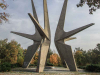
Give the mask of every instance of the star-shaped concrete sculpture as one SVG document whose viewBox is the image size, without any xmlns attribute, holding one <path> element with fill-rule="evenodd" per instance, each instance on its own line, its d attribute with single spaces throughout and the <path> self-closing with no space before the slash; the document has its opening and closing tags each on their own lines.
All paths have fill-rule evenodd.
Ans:
<svg viewBox="0 0 100 75">
<path fill-rule="evenodd" d="M 27 68 L 29 65 L 31 61 L 34 56 L 35 52 L 39 49 L 37 48 L 40 48 L 38 61 L 37 72 L 43 72 L 46 60 L 47 55 L 50 45 L 51 38 L 50 33 L 49 19 L 48 16 L 47 4 L 46 0 L 43 0 L 44 10 L 44 29 L 40 26 L 36 12 L 34 5 L 33 0 L 31 0 L 32 4 L 33 13 L 34 17 L 29 13 L 30 14 L 28 14 L 34 24 L 36 29 L 35 28 L 36 33 L 34 35 L 26 34 L 17 32 L 13 32 L 12 30 L 12 33 L 25 37 L 34 41 L 34 44 L 28 47 L 25 57 L 23 65 L 24 68 Z M 77 71 L 76 65 L 73 54 L 71 48 L 71 46 L 70 45 L 66 45 L 65 42 L 66 41 L 72 40 L 73 39 L 77 39 L 74 37 L 70 37 L 77 33 L 95 24 L 93 23 L 89 24 L 84 26 L 68 32 L 65 32 L 63 28 L 64 26 L 65 17 L 67 5 L 67 1 L 69 0 L 65 0 L 63 6 L 62 10 L 58 24 L 55 35 L 55 44 L 57 49 L 62 61 L 65 65 L 63 66 L 67 66 L 67 64 L 71 72 L 72 71 Z"/>
<path fill-rule="evenodd" d="M 33 0 L 31 0 L 32 4 L 34 18 L 30 13 L 28 14 L 34 24 L 36 29 L 36 33 L 34 35 L 26 34 L 17 32 L 13 32 L 12 30 L 12 33 L 25 37 L 34 41 L 34 44 L 28 47 L 25 57 L 23 67 L 26 68 L 28 67 L 35 53 L 38 49 L 40 47 L 39 57 L 38 62 L 37 71 L 39 72 L 43 72 L 46 60 L 47 55 L 50 45 L 51 36 L 50 35 L 50 31 L 49 20 L 48 15 L 47 4 L 46 0 L 43 0 L 44 6 L 44 26 L 45 24 L 44 29 L 40 26 L 36 12 L 34 5 Z"/>
<path fill-rule="evenodd" d="M 55 44 L 57 49 L 62 61 L 67 64 L 71 72 L 72 71 L 77 71 L 76 65 L 72 51 L 71 46 L 70 45 L 66 45 L 65 42 L 66 41 L 68 41 L 74 39 L 76 38 L 72 38 L 70 37 L 77 33 L 95 24 L 93 23 L 89 24 L 84 26 L 68 32 L 65 32 L 63 28 L 64 26 L 66 12 L 67 4 L 68 0 L 64 0 L 64 2 L 62 10 L 59 21 L 57 27 L 55 35 Z"/>
</svg>

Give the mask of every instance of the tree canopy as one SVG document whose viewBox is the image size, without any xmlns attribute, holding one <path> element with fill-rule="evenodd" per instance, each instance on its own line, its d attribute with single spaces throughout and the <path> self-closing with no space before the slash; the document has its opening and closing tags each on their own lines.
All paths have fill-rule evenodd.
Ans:
<svg viewBox="0 0 100 75">
<path fill-rule="evenodd" d="M 1 63 L 8 62 L 12 64 L 18 63 L 16 62 L 18 61 L 24 57 L 23 54 L 23 49 L 20 44 L 19 45 L 16 41 L 12 40 L 11 42 L 8 42 L 8 39 L 3 39 L 5 40 L 0 40 L 0 61 Z"/>
<path fill-rule="evenodd" d="M 3 21 L 7 22 L 8 20 L 9 14 L 5 12 L 0 12 L 0 25 Z M 4 0 L 1 0 L 0 3 L 0 7 L 2 10 L 6 10 L 8 6 Z"/>
<path fill-rule="evenodd" d="M 82 50 L 84 49 L 76 48 L 75 51 L 75 55 L 74 56 L 78 67 L 79 66 L 86 66 L 88 64 L 100 64 L 100 44 L 97 44 L 96 48 L 88 50 L 89 51 Z"/>
<path fill-rule="evenodd" d="M 100 8 L 100 0 L 80 0 L 80 1 L 77 5 L 77 7 L 81 7 L 86 4 L 88 5 L 89 9 L 89 13 L 92 14 L 93 14 L 93 12 Z"/>
</svg>

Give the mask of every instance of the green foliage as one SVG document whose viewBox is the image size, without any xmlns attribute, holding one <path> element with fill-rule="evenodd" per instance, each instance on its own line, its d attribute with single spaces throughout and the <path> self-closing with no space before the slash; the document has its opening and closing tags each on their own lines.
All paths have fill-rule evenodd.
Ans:
<svg viewBox="0 0 100 75">
<path fill-rule="evenodd" d="M 53 52 L 50 48 L 48 51 L 47 58 L 50 58 L 50 55 L 54 54 L 53 53 Z"/>
<path fill-rule="evenodd" d="M 17 58 L 21 58 L 20 57 L 24 58 L 24 54 L 23 56 L 24 51 L 23 48 L 19 47 L 18 46 L 18 51 Z"/>
<path fill-rule="evenodd" d="M 58 67 L 63 67 L 63 65 L 62 64 L 58 64 Z"/>
<path fill-rule="evenodd" d="M 96 64 L 90 64 L 92 65 L 87 65 L 86 67 L 86 71 L 93 72 L 100 72 L 100 65 Z"/>
<path fill-rule="evenodd" d="M 28 66 L 36 66 L 36 64 L 31 64 Z"/>
<path fill-rule="evenodd" d="M 34 66 L 37 66 L 38 60 L 37 60 L 35 61 L 34 62 Z"/>
<path fill-rule="evenodd" d="M 7 22 L 8 20 L 9 14 L 4 12 L 0 12 L 0 23 L 1 25 L 3 21 Z M 3 11 L 6 10 L 8 6 L 6 2 L 4 1 L 6 0 L 0 0 L 0 9 L 3 9 Z"/>
<path fill-rule="evenodd" d="M 85 61 L 88 61 L 87 57 L 86 59 L 87 55 L 86 51 L 81 50 L 83 49 L 77 48 L 76 47 L 76 51 L 74 56 L 77 64 L 77 66 L 85 66 L 87 62 Z"/>
<path fill-rule="evenodd" d="M 1 58 L 0 60 L 0 65 L 1 63 Z"/>
<path fill-rule="evenodd" d="M 12 64 L 16 64 L 18 60 L 16 59 L 23 58 L 24 58 L 23 52 L 23 48 L 21 48 L 20 43 L 19 45 L 16 41 L 12 40 L 10 41 L 12 42 L 8 42 L 8 39 L 3 39 L 5 40 L 0 40 L 0 63 L 8 62 Z"/>
<path fill-rule="evenodd" d="M 11 68 L 14 68 L 19 67 L 21 66 L 17 63 L 15 64 L 11 64 Z"/>
<path fill-rule="evenodd" d="M 47 62 L 46 65 L 47 66 L 55 66 L 51 63 Z"/>
<path fill-rule="evenodd" d="M 0 73 L 1 71 L 1 63 L 0 65 Z"/>
<path fill-rule="evenodd" d="M 2 72 L 6 72 L 11 70 L 11 64 L 7 62 L 4 63 L 0 65 L 2 66 L 0 68 L 2 69 L 0 69 Z"/>
<path fill-rule="evenodd" d="M 19 57 L 17 63 L 18 63 L 20 67 L 22 67 L 24 60 L 21 56 L 20 59 Z"/>
<path fill-rule="evenodd" d="M 79 48 L 76 48 L 76 51 L 74 55 L 78 68 L 80 66 L 85 66 L 89 64 L 100 64 L 100 44 L 97 44 L 97 47 L 93 49 L 91 49 L 87 51 L 84 50 Z"/>
<path fill-rule="evenodd" d="M 17 63 L 18 63 L 20 67 L 22 67 L 24 60 L 24 53 L 23 55 L 24 50 L 20 47 L 19 46 L 17 58 Z"/>
<path fill-rule="evenodd" d="M 86 66 L 79 66 L 78 68 L 82 69 L 86 69 Z"/>
<path fill-rule="evenodd" d="M 87 4 L 90 9 L 89 8 L 89 13 L 92 14 L 94 14 L 92 13 L 98 9 L 100 9 L 100 0 L 80 0 L 79 4 L 77 4 L 77 7 L 81 7 L 86 4 Z"/>
</svg>

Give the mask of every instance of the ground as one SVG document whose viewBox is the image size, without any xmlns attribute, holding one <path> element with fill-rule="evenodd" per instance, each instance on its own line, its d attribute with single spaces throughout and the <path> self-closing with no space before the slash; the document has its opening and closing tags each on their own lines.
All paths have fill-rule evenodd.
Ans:
<svg viewBox="0 0 100 75">
<path fill-rule="evenodd" d="M 49 67 L 47 67 L 45 68 L 43 73 L 38 73 L 36 72 L 36 68 L 30 68 L 26 69 L 20 68 L 15 68 L 11 70 L 13 71 L 9 72 L 0 72 L 0 75 L 100 75 L 100 73 L 95 73 L 85 72 L 84 70 L 80 69 L 78 69 L 78 72 L 70 72 L 68 69 L 60 67 L 53 67 L 55 68 Z"/>
</svg>

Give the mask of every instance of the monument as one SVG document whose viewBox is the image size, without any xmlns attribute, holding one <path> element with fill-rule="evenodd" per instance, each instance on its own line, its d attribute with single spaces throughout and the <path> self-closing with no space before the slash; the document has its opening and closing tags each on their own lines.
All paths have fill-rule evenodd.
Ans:
<svg viewBox="0 0 100 75">
<path fill-rule="evenodd" d="M 47 4 L 46 0 L 43 0 L 44 6 L 44 26 L 45 24 L 44 29 L 40 26 L 36 12 L 34 5 L 33 0 L 31 0 L 32 4 L 34 18 L 30 13 L 28 14 L 34 24 L 36 29 L 36 33 L 33 35 L 26 34 L 17 32 L 13 32 L 12 30 L 12 33 L 25 37 L 34 41 L 34 44 L 28 47 L 25 57 L 24 61 L 23 68 L 27 68 L 29 66 L 30 62 L 34 56 L 35 53 L 38 49 L 40 46 L 39 56 L 37 70 L 37 72 L 43 72 L 46 60 L 47 55 L 50 45 L 51 36 L 50 35 L 50 31 L 49 20 L 48 15 Z"/>
<path fill-rule="evenodd" d="M 65 32 L 63 28 L 64 26 L 66 12 L 67 4 L 68 0 L 64 0 L 64 2 L 61 14 L 59 20 L 56 31 L 55 36 L 55 44 L 57 49 L 62 61 L 67 64 L 71 72 L 72 71 L 77 71 L 76 65 L 73 55 L 72 50 L 70 45 L 66 45 L 65 42 L 65 41 L 69 41 L 70 40 L 75 39 L 75 37 L 70 37 L 77 33 L 95 24 L 93 23 L 92 23 L 82 27 L 76 29 L 68 32 Z"/>
<path fill-rule="evenodd" d="M 50 32 L 49 19 L 48 15 L 47 4 L 46 0 L 43 0 L 44 10 L 44 29 L 40 26 L 37 15 L 34 4 L 33 0 L 31 0 L 33 12 L 34 18 L 29 12 L 28 14 L 34 24 L 36 29 L 34 30 L 36 31 L 34 35 L 33 35 L 22 33 L 12 31 L 10 32 L 24 37 L 25 37 L 34 41 L 34 44 L 28 47 L 27 50 L 24 61 L 23 66 L 23 68 L 28 68 L 29 65 L 31 61 L 34 56 L 34 55 L 38 49 L 39 48 L 40 48 L 39 55 L 37 70 L 37 72 L 43 72 L 45 65 L 47 55 L 50 45 L 51 39 Z M 67 64 L 71 72 L 72 71 L 77 71 L 77 70 L 74 58 L 72 53 L 71 46 L 65 44 L 64 42 L 72 39 L 75 39 L 75 37 L 69 38 L 73 35 L 93 25 L 93 23 L 90 24 L 79 28 L 68 32 L 66 32 L 63 30 L 65 18 L 67 4 L 67 0 L 64 0 L 64 4 L 62 10 L 58 24 L 55 35 L 55 44 L 59 54 L 61 58 L 62 62 L 66 64 L 67 67 Z"/>
</svg>

